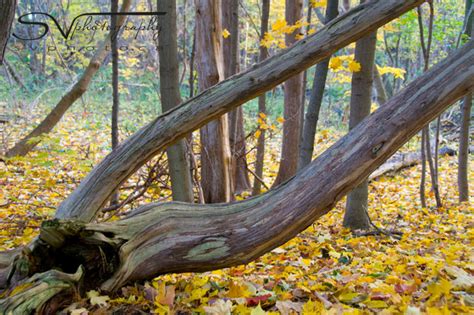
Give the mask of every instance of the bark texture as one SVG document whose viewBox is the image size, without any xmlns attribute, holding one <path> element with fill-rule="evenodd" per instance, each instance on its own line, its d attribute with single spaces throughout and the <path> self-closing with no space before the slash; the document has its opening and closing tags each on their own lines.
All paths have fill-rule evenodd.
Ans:
<svg viewBox="0 0 474 315">
<path fill-rule="evenodd" d="M 313 154 L 315 136 L 318 122 L 321 105 L 322 105 L 330 58 L 327 58 L 316 66 L 316 70 L 314 76 L 312 89 L 307 111 L 305 115 L 304 125 L 299 155 L 298 169 L 300 169 L 307 165 L 311 162 Z M 325 20 L 330 21 L 338 16 L 339 0 L 329 0 L 327 3 Z"/>
<path fill-rule="evenodd" d="M 16 0 L 0 0 L 0 59 L 0 65 L 3 65 L 4 56 L 11 29 L 15 15 L 16 6 L 17 4 Z"/>
<path fill-rule="evenodd" d="M 111 16 L 111 44 L 112 66 L 112 99 L 111 122 L 111 145 L 113 150 L 118 146 L 119 140 L 119 107 L 120 103 L 119 84 L 119 59 L 118 40 L 118 36 L 119 32 L 117 28 L 117 16 Z M 119 195 L 118 190 L 112 195 L 110 204 L 113 206 L 117 205 L 119 202 Z M 118 12 L 118 0 L 111 0 L 111 12 L 114 13 Z"/>
<path fill-rule="evenodd" d="M 470 127 L 472 104 L 473 101 L 472 92 L 466 95 L 461 106 L 461 125 L 459 141 L 458 168 L 458 179 L 459 201 L 464 202 L 469 201 L 469 188 L 468 171 L 469 159 Z M 466 18 L 465 25 L 465 34 L 471 38 L 472 38 L 472 33 L 474 26 L 474 13 L 472 12 L 473 0 L 466 0 L 465 14 Z"/>
<path fill-rule="evenodd" d="M 56 218 L 91 221 L 103 207 L 114 190 L 140 167 L 168 145 L 173 143 L 200 127 L 283 82 L 290 77 L 323 60 L 339 49 L 351 43 L 413 8 L 421 4 L 424 0 L 394 0 L 389 2 L 383 1 L 372 1 L 359 6 L 329 23 L 318 32 L 299 42 L 289 49 L 258 64 L 247 71 L 221 82 L 178 107 L 165 113 L 121 143 L 118 148 L 97 165 L 74 192 L 58 207 Z"/>
<path fill-rule="evenodd" d="M 300 145 L 302 121 L 303 79 L 303 73 L 300 72 L 284 83 L 284 117 L 282 141 L 281 157 L 279 169 L 274 185 L 278 185 L 295 175 L 298 165 L 298 154 Z M 285 17 L 288 24 L 293 25 L 303 17 L 303 0 L 286 0 Z M 296 36 L 302 31 L 298 28 L 294 33 L 285 35 L 285 42 L 287 47 L 292 46 L 297 41 Z"/>
<path fill-rule="evenodd" d="M 150 279 L 164 273 L 193 271 L 197 272 L 237 265 L 251 261 L 272 249 L 286 242 L 333 208 L 336 202 L 357 185 L 363 181 L 430 121 L 438 116 L 451 104 L 474 88 L 474 41 L 470 43 L 417 79 L 353 129 L 292 179 L 265 194 L 240 202 L 229 204 L 202 205 L 178 203 L 152 204 L 141 207 L 123 220 L 100 224 L 53 220 L 43 223 L 40 236 L 34 245 L 17 258 L 17 262 L 26 262 L 26 275 L 54 267 L 67 267 L 70 274 L 75 272 L 81 263 L 85 271 L 84 284 L 100 282 L 102 290 L 113 291 L 131 281 Z M 7 296 L 1 303 L 15 303 L 15 296 Z"/>
<path fill-rule="evenodd" d="M 230 143 L 229 145 L 228 121 L 227 114 L 222 116 L 202 127 L 200 131 L 201 143 L 201 183 L 204 195 L 205 203 L 229 202 L 233 196 L 232 183 Z M 213 0 L 195 0 L 196 14 L 196 34 L 198 81 L 200 91 L 204 91 L 217 84 L 223 78 L 224 72 L 223 68 L 221 14 L 221 1 Z"/>
<path fill-rule="evenodd" d="M 380 107 L 381 106 L 386 103 L 387 99 L 388 99 L 387 94 L 384 83 L 380 74 L 375 64 L 374 67 L 374 89 L 376 93 L 376 100 Z"/>
<path fill-rule="evenodd" d="M 260 134 L 257 140 L 257 148 L 255 166 L 255 173 L 253 186 L 252 191 L 253 196 L 257 195 L 261 193 L 261 189 L 263 178 L 263 172 L 265 152 L 265 140 L 266 130 L 262 129 Z M 262 0 L 262 11 L 260 31 L 260 40 L 263 40 L 264 36 L 268 32 L 268 28 L 270 9 L 270 0 Z M 258 109 L 259 113 L 266 114 L 266 93 L 264 93 L 258 97 Z M 259 62 L 261 62 L 268 58 L 268 49 L 264 46 L 260 44 L 259 58 Z"/>
<path fill-rule="evenodd" d="M 229 113 L 229 138 L 232 162 L 232 180 L 235 193 L 239 194 L 251 187 L 248 175 L 248 168 L 246 154 L 247 151 L 246 146 L 244 126 L 243 115 L 243 107 L 241 106 Z M 223 39 L 224 75 L 226 79 L 239 72 L 239 0 L 227 0 L 222 2 L 222 27 L 230 32 L 230 36 Z"/>
<path fill-rule="evenodd" d="M 33 149 L 37 144 L 41 142 L 41 136 L 42 136 L 50 132 L 56 125 L 67 111 L 74 103 L 78 99 L 85 93 L 94 75 L 96 74 L 108 53 L 107 47 L 110 45 L 111 39 L 110 33 L 109 35 L 101 44 L 92 58 L 89 64 L 80 78 L 72 87 L 61 99 L 54 108 L 41 123 L 26 136 L 17 143 L 6 154 L 7 157 L 19 156 L 23 156 Z M 124 0 L 122 7 L 121 12 L 127 12 L 131 5 L 131 0 Z M 119 16 L 117 19 L 117 25 L 121 25 L 125 22 L 126 16 Z"/>
<path fill-rule="evenodd" d="M 177 38 L 176 9 L 176 0 L 158 0 L 158 10 L 167 13 L 158 19 L 160 24 L 159 49 L 160 75 L 160 88 L 162 112 L 165 112 L 177 106 L 181 103 L 181 99 L 179 87 L 179 68 Z M 172 188 L 173 201 L 193 202 L 194 198 L 192 181 L 189 160 L 187 156 L 185 139 L 181 139 L 173 145 L 167 148 L 168 163 Z"/>
<path fill-rule="evenodd" d="M 352 73 L 352 80 L 349 125 L 349 130 L 353 129 L 369 115 L 372 101 L 373 77 L 373 73 L 376 44 L 376 31 L 357 42 L 355 50 L 355 60 L 360 63 L 361 68 L 359 72 Z M 353 230 L 358 229 L 368 229 L 370 226 L 369 218 L 367 213 L 368 207 L 368 182 L 366 179 L 350 193 L 347 198 L 346 207 L 343 224 Z"/>
<path fill-rule="evenodd" d="M 469 93 L 464 99 L 461 106 L 462 118 L 461 124 L 459 145 L 458 164 L 458 178 L 459 200 L 460 202 L 464 202 L 469 201 L 469 181 L 468 177 L 469 155 L 469 151 L 470 135 L 469 130 L 471 114 L 472 103 L 472 93 Z"/>
</svg>

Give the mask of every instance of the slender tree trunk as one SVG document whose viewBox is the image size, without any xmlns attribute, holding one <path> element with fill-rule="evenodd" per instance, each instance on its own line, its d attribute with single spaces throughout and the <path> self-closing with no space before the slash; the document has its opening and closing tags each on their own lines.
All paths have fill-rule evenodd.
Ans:
<svg viewBox="0 0 474 315">
<path fill-rule="evenodd" d="M 355 50 L 355 60 L 361 64 L 361 71 L 353 73 L 352 80 L 352 86 L 350 106 L 349 131 L 354 128 L 370 114 L 371 103 L 372 99 L 374 64 L 376 45 L 376 31 L 357 42 Z M 349 227 L 353 230 L 358 229 L 366 229 L 370 228 L 369 218 L 367 213 L 368 207 L 368 182 L 366 179 L 348 194 L 346 205 L 346 209 L 343 223 L 345 227 Z"/>
<path fill-rule="evenodd" d="M 113 15 L 111 18 L 111 43 L 112 65 L 112 89 L 113 91 L 112 95 L 113 101 L 112 112 L 111 133 L 111 137 L 112 149 L 114 149 L 118 146 L 119 142 L 119 130 L 118 126 L 119 114 L 119 60 L 118 41 L 117 16 Z M 118 0 L 111 0 L 111 12 L 115 13 L 118 12 Z"/>
<path fill-rule="evenodd" d="M 300 142 L 302 122 L 301 116 L 302 106 L 302 93 L 303 73 L 299 73 L 284 83 L 284 117 L 282 141 L 281 158 L 279 170 L 274 185 L 279 185 L 295 175 L 297 170 Z M 288 24 L 292 25 L 302 18 L 303 0 L 286 0 L 285 16 Z M 288 47 L 292 46 L 296 41 L 296 35 L 300 33 L 300 29 L 296 29 L 294 33 L 285 35 L 285 42 Z"/>
<path fill-rule="evenodd" d="M 243 107 L 241 106 L 229 113 L 229 139 L 231 151 L 232 163 L 232 177 L 235 193 L 239 194 L 250 188 L 250 182 L 247 169 L 246 146 L 243 115 Z M 226 0 L 222 2 L 222 27 L 230 32 L 230 36 L 223 39 L 224 67 L 224 75 L 226 79 L 239 72 L 239 0 Z"/>
<path fill-rule="evenodd" d="M 117 27 L 117 16 L 113 15 L 111 18 L 111 43 L 112 65 L 112 98 L 113 100 L 111 116 L 111 139 L 112 151 L 118 146 L 119 142 L 119 129 L 118 125 L 119 115 L 119 64 L 118 37 L 119 33 Z M 115 13 L 118 12 L 118 0 L 111 0 L 111 12 Z M 119 194 L 116 190 L 111 199 L 111 206 L 118 204 L 119 198 Z"/>
<path fill-rule="evenodd" d="M 24 291 L 3 298 L 0 302 L 0 312 L 5 313 L 14 312 L 23 307 L 42 307 L 52 296 L 41 296 L 41 292 L 55 288 L 58 284 L 66 283 L 59 292 L 81 281 L 89 289 L 98 286 L 105 291 L 115 291 L 126 283 L 153 278 L 161 274 L 175 272 L 199 272 L 247 263 L 291 239 L 333 208 L 337 201 L 366 178 L 424 126 L 443 112 L 453 101 L 457 101 L 474 86 L 474 44 L 470 43 L 411 83 L 397 95 L 357 126 L 292 179 L 266 194 L 237 203 L 212 205 L 193 205 L 176 202 L 172 203 L 146 205 L 135 211 L 126 218 L 118 221 L 98 224 L 86 224 L 82 222 L 53 220 L 42 223 L 40 236 L 16 260 L 15 266 L 20 268 L 12 269 L 10 275 L 15 279 L 24 279 L 33 285 L 23 285 Z M 55 270 L 58 266 L 67 266 L 69 274 Z M 1 254 L 0 266 L 10 261 Z M 42 285 L 42 290 L 37 287 L 41 283 L 47 283 Z"/>
<path fill-rule="evenodd" d="M 298 167 L 300 169 L 307 165 L 311 162 L 313 154 L 315 136 L 317 128 L 317 124 L 319 119 L 320 110 L 323 100 L 325 86 L 327 77 L 330 58 L 327 58 L 316 66 L 316 70 L 314 76 L 312 89 L 308 107 L 305 117 L 302 140 L 299 155 L 299 162 Z M 325 21 L 330 21 L 338 16 L 338 0 L 329 0 L 327 4 Z"/>
<path fill-rule="evenodd" d="M 74 103 L 78 99 L 86 92 L 93 77 L 96 74 L 108 53 L 107 48 L 111 39 L 110 33 L 107 38 L 103 41 L 92 58 L 89 64 L 80 78 L 72 87 L 61 99 L 54 108 L 41 123 L 26 136 L 17 143 L 6 154 L 7 157 L 18 156 L 24 156 L 34 148 L 37 144 L 41 142 L 41 137 L 50 132 L 56 125 L 67 111 Z M 121 11 L 125 12 L 129 10 L 131 4 L 131 0 L 124 0 Z M 117 20 L 117 25 L 122 25 L 126 18 L 125 16 L 119 16 Z"/>
<path fill-rule="evenodd" d="M 130 137 L 96 166 L 67 199 L 61 203 L 56 214 L 56 218 L 76 219 L 88 222 L 95 218 L 115 189 L 145 163 L 168 145 L 218 117 L 271 89 L 298 73 L 323 60 L 338 50 L 357 40 L 411 9 L 421 4 L 424 0 L 393 0 L 389 1 L 371 1 L 362 5 L 329 23 L 316 33 L 301 41 L 285 51 L 272 57 L 240 74 L 221 82 L 191 99 L 175 109 L 159 117 Z"/>
<path fill-rule="evenodd" d="M 193 40 L 191 53 L 190 62 L 189 84 L 189 98 L 193 98 L 194 97 L 195 89 L 194 85 L 195 81 L 194 70 L 195 72 L 195 61 L 196 41 L 196 28 L 194 28 L 193 36 Z"/>
<path fill-rule="evenodd" d="M 159 0 L 157 3 L 159 11 L 167 13 L 158 19 L 160 24 L 159 49 L 160 75 L 160 90 L 162 111 L 166 112 L 181 104 L 181 99 L 179 85 L 179 71 L 177 39 L 176 8 L 176 0 Z M 171 180 L 173 201 L 193 202 L 194 198 L 192 181 L 189 160 L 187 156 L 185 139 L 183 139 L 167 148 L 168 163 Z"/>
<path fill-rule="evenodd" d="M 17 5 L 16 0 L 0 0 L 0 59 L 0 65 L 4 64 L 3 63 L 5 51 L 10 34 L 11 29 L 12 25 L 15 15 L 16 7 Z"/>
<path fill-rule="evenodd" d="M 472 92 L 465 96 L 461 106 L 461 116 L 462 114 L 459 142 L 458 167 L 458 179 L 459 201 L 464 202 L 469 201 L 469 183 L 468 176 L 469 154 L 470 132 L 469 134 L 471 115 L 472 103 Z M 466 0 L 466 6 L 465 13 L 466 11 L 465 34 L 471 38 L 472 38 L 472 33 L 474 26 L 474 17 L 472 12 L 473 0 Z"/>
<path fill-rule="evenodd" d="M 472 93 L 469 93 L 464 99 L 461 106 L 462 120 L 461 125 L 459 145 L 458 164 L 458 177 L 459 197 L 459 201 L 462 202 L 469 201 L 469 183 L 468 176 L 469 154 L 469 149 L 470 137 L 469 130 L 471 113 L 472 103 Z"/>
<path fill-rule="evenodd" d="M 424 71 L 428 71 L 429 67 L 430 57 L 433 34 L 434 12 L 433 2 L 429 1 L 428 3 L 430 8 L 428 32 L 428 37 L 426 43 L 425 40 L 421 6 L 417 8 L 419 29 L 422 52 L 424 61 Z M 442 205 L 439 190 L 437 169 L 435 167 L 435 163 L 432 156 L 430 140 L 430 127 L 428 123 L 422 132 L 422 142 L 424 138 L 425 143 L 421 146 L 425 151 L 424 157 L 427 159 L 429 168 L 432 185 L 432 189 L 434 193 L 436 202 L 438 208 L 442 207 Z M 424 186 L 420 190 L 421 204 L 426 206 L 426 201 L 424 201 L 424 189 L 426 178 L 426 162 L 423 160 L 422 167 L 421 183 L 419 187 Z"/>
<path fill-rule="evenodd" d="M 262 181 L 264 177 L 263 172 L 265 152 L 265 138 L 266 132 L 263 128 L 257 140 L 257 148 L 255 166 L 255 174 L 252 192 L 253 196 L 260 194 L 261 192 Z M 260 32 L 260 40 L 262 40 L 268 31 L 268 27 L 270 10 L 270 0 L 262 0 L 262 10 Z M 258 109 L 259 113 L 266 114 L 266 93 L 263 93 L 258 99 Z M 259 62 L 261 62 L 267 58 L 268 58 L 268 49 L 264 46 L 260 44 L 259 58 Z"/>
<path fill-rule="evenodd" d="M 227 115 L 223 115 L 216 120 L 209 123 L 200 129 L 201 143 L 201 179 L 204 196 L 206 203 L 229 202 L 232 196 L 231 157 L 229 140 Z M 217 84 L 223 76 L 223 68 L 221 14 L 221 0 L 195 0 L 196 10 L 196 40 L 199 90 L 203 91 Z"/>
<path fill-rule="evenodd" d="M 381 76 L 375 64 L 374 65 L 374 89 L 376 93 L 376 97 L 377 103 L 381 106 L 387 102 L 387 93 Z"/>
</svg>

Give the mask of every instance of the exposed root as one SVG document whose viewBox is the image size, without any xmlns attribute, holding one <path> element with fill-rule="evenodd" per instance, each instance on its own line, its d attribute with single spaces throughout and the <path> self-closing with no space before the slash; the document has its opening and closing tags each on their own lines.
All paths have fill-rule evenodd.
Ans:
<svg viewBox="0 0 474 315">
<path fill-rule="evenodd" d="M 36 274 L 32 277 L 19 283 L 15 288 L 3 293 L 0 302 L 0 314 L 30 314 L 34 312 L 38 314 L 49 314 L 54 313 L 63 306 L 64 301 L 68 301 L 68 299 L 63 299 L 65 295 L 70 297 L 76 295 L 84 274 L 84 269 L 80 266 L 74 274 L 68 274 L 56 270 L 52 270 L 42 273 Z M 59 295 L 63 298 L 59 300 L 51 298 Z"/>
</svg>

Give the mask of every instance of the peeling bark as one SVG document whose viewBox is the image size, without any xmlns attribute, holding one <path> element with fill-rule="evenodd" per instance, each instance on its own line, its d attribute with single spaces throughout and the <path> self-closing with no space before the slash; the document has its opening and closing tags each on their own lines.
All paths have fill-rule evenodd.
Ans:
<svg viewBox="0 0 474 315">
<path fill-rule="evenodd" d="M 205 125 L 200 129 L 201 145 L 201 183 L 203 190 L 204 198 L 206 203 L 229 202 L 233 196 L 231 169 L 231 154 L 229 140 L 229 135 L 228 118 L 226 114 L 221 116 Z M 205 0 L 195 0 L 196 12 L 196 36 L 198 79 L 199 87 L 200 91 L 205 91 L 220 82 L 224 75 L 222 50 L 221 5 L 221 1 Z"/>
</svg>

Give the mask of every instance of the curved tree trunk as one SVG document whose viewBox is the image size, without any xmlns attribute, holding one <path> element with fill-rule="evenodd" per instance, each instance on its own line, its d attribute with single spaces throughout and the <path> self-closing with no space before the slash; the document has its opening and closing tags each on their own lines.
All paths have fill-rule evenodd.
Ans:
<svg viewBox="0 0 474 315">
<path fill-rule="evenodd" d="M 88 66 L 80 78 L 66 94 L 61 99 L 54 108 L 41 123 L 26 136 L 17 143 L 6 154 L 7 157 L 20 156 L 24 156 L 34 148 L 37 144 L 41 142 L 41 136 L 42 136 L 50 132 L 56 125 L 67 111 L 74 103 L 78 99 L 86 92 L 93 77 L 96 74 L 105 58 L 109 52 L 107 48 L 111 41 L 111 34 L 103 41 L 92 58 Z M 121 12 L 127 12 L 131 5 L 131 0 L 124 0 L 122 7 Z M 127 17 L 125 16 L 119 16 L 117 19 L 117 25 L 122 25 Z"/>
<path fill-rule="evenodd" d="M 0 59 L 0 65 L 2 65 L 4 60 L 4 56 L 11 29 L 15 15 L 16 6 L 17 6 L 16 0 L 0 0 Z"/>
<path fill-rule="evenodd" d="M 158 10 L 167 13 L 159 19 L 160 27 L 159 45 L 160 77 L 160 88 L 162 112 L 165 112 L 177 106 L 181 103 L 181 99 L 179 87 L 179 69 L 177 39 L 176 10 L 176 0 L 160 0 L 158 3 Z M 179 141 L 175 144 L 167 148 L 168 163 L 171 181 L 173 201 L 194 202 L 193 189 L 190 166 L 186 151 L 186 144 L 184 139 Z"/>
<path fill-rule="evenodd" d="M 451 104 L 474 88 L 474 41 L 466 46 L 410 84 L 382 107 L 359 124 L 291 180 L 265 194 L 241 202 L 230 204 L 202 205 L 178 203 L 152 204 L 141 207 L 123 220 L 108 223 L 94 224 L 55 220 L 43 222 L 40 237 L 17 260 L 17 266 L 23 266 L 19 272 L 27 276 L 59 267 L 76 279 L 83 270 L 86 287 L 98 285 L 105 291 L 114 291 L 130 281 L 150 279 L 164 273 L 204 271 L 247 263 L 289 240 L 333 208 L 336 202 L 367 177 L 430 121 L 438 116 Z M 0 303 L 0 310 L 15 303 L 20 296 L 7 296 Z M 45 274 L 40 274 L 27 281 L 33 282 L 43 278 Z M 65 276 L 56 272 L 55 276 L 61 280 Z"/>
<path fill-rule="evenodd" d="M 247 71 L 221 82 L 178 107 L 165 113 L 121 143 L 119 147 L 94 168 L 75 191 L 59 206 L 55 217 L 62 219 L 76 219 L 88 222 L 94 219 L 118 186 L 158 152 L 198 128 L 283 82 L 292 76 L 325 59 L 339 49 L 360 38 L 420 4 L 425 0 L 394 0 L 389 2 L 385 1 L 371 1 L 357 7 L 329 23 L 318 32 L 300 41 L 291 48 L 256 65 Z"/>
<path fill-rule="evenodd" d="M 298 168 L 300 169 L 307 165 L 311 162 L 313 154 L 315 137 L 320 110 L 323 100 L 330 58 L 328 58 L 317 65 L 313 81 L 313 85 L 307 111 L 305 116 L 302 139 L 299 155 Z M 327 3 L 325 20 L 330 21 L 338 16 L 339 0 L 329 0 Z"/>
</svg>

